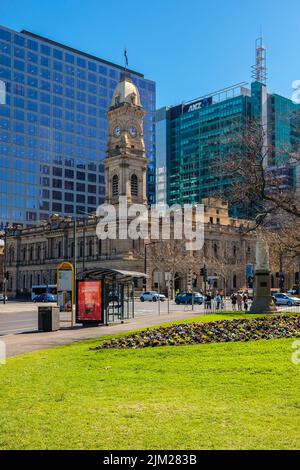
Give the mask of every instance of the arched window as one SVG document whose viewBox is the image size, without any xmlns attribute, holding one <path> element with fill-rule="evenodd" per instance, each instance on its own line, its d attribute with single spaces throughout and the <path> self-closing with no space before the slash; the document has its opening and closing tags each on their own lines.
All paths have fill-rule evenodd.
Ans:
<svg viewBox="0 0 300 470">
<path fill-rule="evenodd" d="M 214 255 L 216 257 L 218 257 L 218 245 L 216 243 L 213 245 Z"/>
<path fill-rule="evenodd" d="M 112 194 L 113 196 L 117 196 L 119 193 L 119 180 L 118 175 L 114 175 L 112 181 Z"/>
<path fill-rule="evenodd" d="M 235 273 L 233 276 L 233 288 L 235 289 L 237 286 L 237 277 Z"/>
<path fill-rule="evenodd" d="M 131 195 L 134 196 L 138 196 L 138 179 L 136 175 L 134 173 L 131 177 Z"/>
<path fill-rule="evenodd" d="M 83 257 L 84 253 L 84 244 L 82 239 L 79 244 L 79 257 Z"/>
<path fill-rule="evenodd" d="M 237 253 L 237 249 L 235 244 L 233 247 L 233 256 L 236 257 Z"/>
<path fill-rule="evenodd" d="M 89 256 L 92 257 L 93 255 L 93 241 L 91 238 L 89 241 Z"/>
</svg>

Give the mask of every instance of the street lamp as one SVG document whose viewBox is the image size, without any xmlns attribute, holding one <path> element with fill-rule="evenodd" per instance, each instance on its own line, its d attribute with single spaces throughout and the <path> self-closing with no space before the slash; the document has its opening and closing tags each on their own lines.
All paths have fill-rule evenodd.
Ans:
<svg viewBox="0 0 300 470">
<path fill-rule="evenodd" d="M 7 278 L 7 235 L 8 231 L 11 227 L 6 226 L 4 229 L 5 230 L 0 231 L 0 237 L 1 235 L 4 239 L 4 248 L 3 253 L 4 257 L 3 264 L 3 304 L 6 304 L 7 284 L 8 279 Z"/>
</svg>

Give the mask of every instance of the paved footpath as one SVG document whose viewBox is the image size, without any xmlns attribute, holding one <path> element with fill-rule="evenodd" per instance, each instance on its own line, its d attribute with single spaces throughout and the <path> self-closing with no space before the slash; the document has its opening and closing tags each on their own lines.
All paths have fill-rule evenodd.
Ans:
<svg viewBox="0 0 300 470">
<path fill-rule="evenodd" d="M 183 320 L 192 317 L 200 313 L 189 310 L 185 312 L 172 313 L 168 314 L 143 316 L 130 320 L 123 324 L 116 324 L 105 326 L 82 328 L 83 327 L 65 328 L 55 332 L 44 333 L 40 332 L 26 333 L 10 335 L 0 337 L 0 340 L 5 342 L 6 346 L 6 351 L 7 357 L 10 357 L 35 351 L 44 349 L 48 349 L 77 342 L 98 338 L 106 335 L 110 335 L 153 326 L 163 323 L 176 320 Z"/>
</svg>

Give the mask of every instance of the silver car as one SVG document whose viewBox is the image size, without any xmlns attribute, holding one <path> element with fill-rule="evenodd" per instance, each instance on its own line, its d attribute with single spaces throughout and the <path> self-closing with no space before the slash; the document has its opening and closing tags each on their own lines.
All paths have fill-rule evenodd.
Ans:
<svg viewBox="0 0 300 470">
<path fill-rule="evenodd" d="M 152 291 L 145 291 L 147 292 L 143 292 L 140 297 L 141 302 L 148 301 L 150 301 L 155 302 L 159 300 L 161 301 L 165 301 L 166 299 L 165 295 L 157 293 L 158 292 Z"/>
<path fill-rule="evenodd" d="M 294 306 L 300 306 L 300 299 L 296 297 L 293 297 L 287 294 L 281 293 L 276 293 L 272 296 L 274 300 L 274 301 L 277 306 L 281 305 Z"/>
</svg>

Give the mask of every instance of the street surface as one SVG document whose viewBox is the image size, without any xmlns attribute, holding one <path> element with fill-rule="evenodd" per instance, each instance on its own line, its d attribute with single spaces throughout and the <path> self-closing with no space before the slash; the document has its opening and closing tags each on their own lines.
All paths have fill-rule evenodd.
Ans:
<svg viewBox="0 0 300 470">
<path fill-rule="evenodd" d="M 47 304 L 36 304 L 32 302 L 20 302 L 8 301 L 5 305 L 0 303 L 0 335 L 7 335 L 16 333 L 37 331 L 38 325 L 38 305 L 49 305 Z M 146 316 L 150 317 L 168 314 L 168 302 L 142 302 L 135 300 L 135 317 L 138 318 Z M 170 301 L 169 306 L 170 315 L 184 313 L 198 314 L 213 313 L 217 310 L 214 301 L 212 304 L 212 309 L 206 311 L 203 305 L 194 305 L 194 311 L 191 305 L 176 305 L 174 301 Z M 300 307 L 285 307 L 278 308 L 278 311 L 287 311 L 300 313 Z M 230 300 L 226 301 L 224 310 L 232 310 L 232 306 Z M 61 320 L 70 319 L 70 314 L 61 314 Z M 70 325 L 67 323 L 62 323 L 61 326 L 66 327 Z"/>
</svg>

